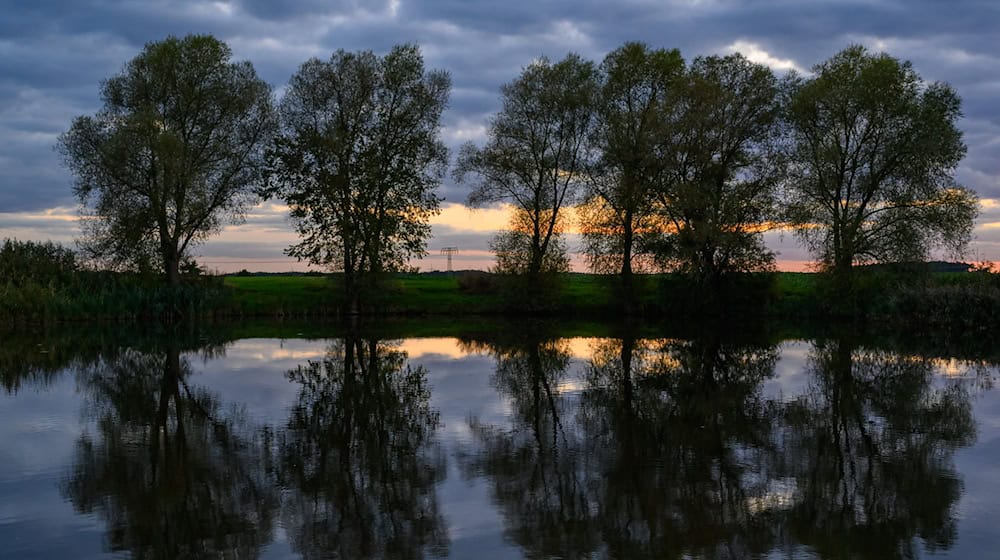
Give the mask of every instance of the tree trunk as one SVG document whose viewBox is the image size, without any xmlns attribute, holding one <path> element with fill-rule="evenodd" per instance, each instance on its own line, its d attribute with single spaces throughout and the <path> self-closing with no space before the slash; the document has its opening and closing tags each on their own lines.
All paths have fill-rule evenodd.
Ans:
<svg viewBox="0 0 1000 560">
<path fill-rule="evenodd" d="M 346 270 L 345 266 L 344 279 L 344 300 L 343 304 L 345 314 L 353 317 L 359 315 L 359 302 L 356 273 L 352 270 Z"/>
<path fill-rule="evenodd" d="M 164 256 L 164 265 L 167 278 L 167 282 L 169 286 L 176 286 L 180 284 L 179 260 L 175 252 Z"/>
<path fill-rule="evenodd" d="M 845 297 L 849 296 L 852 290 L 853 264 L 853 260 L 843 248 L 838 248 L 837 253 L 835 257 L 833 270 L 835 295 L 838 297 Z"/>
<path fill-rule="evenodd" d="M 624 313 L 629 316 L 634 310 L 634 297 L 632 261 L 633 241 L 634 236 L 631 212 L 627 212 L 624 221 L 622 260 L 620 276 L 621 276 Z"/>
</svg>

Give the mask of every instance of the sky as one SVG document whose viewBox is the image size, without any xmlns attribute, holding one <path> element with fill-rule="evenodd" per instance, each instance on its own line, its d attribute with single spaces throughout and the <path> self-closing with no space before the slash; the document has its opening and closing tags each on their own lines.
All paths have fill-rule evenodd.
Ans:
<svg viewBox="0 0 1000 560">
<path fill-rule="evenodd" d="M 498 88 L 539 55 L 559 60 L 571 51 L 597 61 L 626 41 L 639 40 L 653 47 L 678 48 L 687 60 L 700 55 L 740 53 L 779 72 L 807 70 L 852 43 L 908 60 L 925 80 L 949 82 L 962 98 L 964 115 L 959 124 L 969 151 L 956 173 L 958 182 L 978 192 L 983 204 L 968 260 L 1000 260 L 1000 48 L 1000 1 L 834 0 L 505 0 L 501 2 L 460 0 L 284 0 L 176 1 L 154 0 L 3 0 L 0 15 L 0 236 L 71 243 L 78 233 L 71 177 L 53 146 L 75 116 L 95 113 L 100 107 L 99 82 L 116 74 L 148 42 L 191 33 L 210 33 L 231 45 L 236 60 L 249 60 L 278 95 L 300 64 L 311 57 L 328 58 L 335 49 L 387 51 L 396 43 L 419 43 L 428 67 L 450 71 L 453 84 L 449 106 L 443 117 L 442 137 L 454 154 L 465 141 L 483 142 L 486 120 L 499 107 Z M 297 239 L 279 201 L 265 201 L 240 226 L 232 226 L 194 251 L 197 259 L 211 270 L 304 270 L 307 266 L 283 255 L 283 249 Z M 507 220 L 503 209 L 469 210 L 463 206 L 469 189 L 448 179 L 440 188 L 444 212 L 434 220 L 428 258 L 412 263 L 422 270 L 444 269 L 441 247 L 458 246 L 455 269 L 490 267 L 488 240 Z M 778 252 L 779 269 L 800 269 L 811 259 L 790 234 L 768 233 L 768 246 Z M 583 260 L 574 258 L 575 267 L 582 270 Z"/>
</svg>

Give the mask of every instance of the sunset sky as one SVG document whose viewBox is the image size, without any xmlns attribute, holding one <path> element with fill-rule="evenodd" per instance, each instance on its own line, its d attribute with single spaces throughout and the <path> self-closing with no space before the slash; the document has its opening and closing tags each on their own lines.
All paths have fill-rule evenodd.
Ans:
<svg viewBox="0 0 1000 560">
<path fill-rule="evenodd" d="M 1000 48 L 1000 3 L 987 1 L 859 0 L 855 1 L 589 0 L 522 1 L 414 0 L 365 1 L 325 0 L 238 0 L 213 2 L 144 0 L 57 0 L 42 2 L 8 2 L 0 19 L 0 237 L 71 242 L 78 233 L 71 178 L 53 147 L 74 116 L 97 112 L 99 82 L 113 75 L 148 42 L 173 34 L 211 33 L 230 44 L 237 59 L 249 59 L 280 96 L 290 75 L 309 57 L 327 58 L 335 49 L 387 51 L 394 43 L 413 42 L 420 44 L 428 67 L 449 70 L 453 83 L 450 105 L 444 116 L 443 140 L 455 151 L 463 142 L 484 140 L 486 119 L 498 106 L 498 88 L 538 55 L 557 59 L 572 51 L 597 61 L 626 40 L 641 40 L 655 47 L 679 48 L 687 60 L 699 55 L 739 52 L 782 73 L 792 69 L 803 72 L 853 42 L 911 61 L 924 79 L 948 81 L 962 97 L 965 116 L 960 123 L 969 152 L 956 174 L 959 182 L 977 191 L 984 201 L 969 259 L 1000 260 Z M 279 201 L 266 201 L 250 214 L 245 224 L 232 227 L 194 251 L 199 261 L 216 270 L 301 270 L 306 268 L 281 252 L 296 239 Z M 503 208 L 471 211 L 462 206 L 468 191 L 448 180 L 442 185 L 443 213 L 435 219 L 428 259 L 413 263 L 423 270 L 444 269 L 440 247 L 458 246 L 454 268 L 485 268 L 491 264 L 487 241 L 507 221 Z M 768 245 L 779 253 L 779 268 L 800 269 L 810 258 L 789 234 L 768 233 Z"/>
</svg>

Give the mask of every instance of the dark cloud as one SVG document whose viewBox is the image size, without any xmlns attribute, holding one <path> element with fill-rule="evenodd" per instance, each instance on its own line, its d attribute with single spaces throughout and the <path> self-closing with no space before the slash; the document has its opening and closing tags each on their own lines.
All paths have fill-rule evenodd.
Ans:
<svg viewBox="0 0 1000 560">
<path fill-rule="evenodd" d="M 230 43 L 238 59 L 249 59 L 278 92 L 302 61 L 314 56 L 325 58 L 336 48 L 384 51 L 397 42 L 416 42 L 422 46 L 429 66 L 451 71 L 454 87 L 450 107 L 444 118 L 444 136 L 450 147 L 482 139 L 485 119 L 497 108 L 497 88 L 541 54 L 557 60 L 570 51 L 598 60 L 626 40 L 642 40 L 654 46 L 678 47 L 686 57 L 740 49 L 774 65 L 806 70 L 851 43 L 860 43 L 911 61 L 924 78 L 950 82 L 964 99 L 962 127 L 970 150 L 956 177 L 985 197 L 1000 197 L 1000 54 L 1000 3 L 979 1 L 860 0 L 803 2 L 796 0 L 737 1 L 733 0 L 578 0 L 479 2 L 460 0 L 290 0 L 166 1 L 53 0 L 8 7 L 0 21 L 0 184 L 0 212 L 34 211 L 73 204 L 70 178 L 52 145 L 74 116 L 98 110 L 100 81 L 114 74 L 147 43 L 170 34 L 211 33 Z M 449 201 L 464 201 L 467 189 L 447 181 L 440 193 Z M 449 237 L 449 244 L 462 245 L 459 231 Z M 288 224 L 268 223 L 268 227 L 288 229 Z M 470 244 L 483 245 L 482 238 L 468 238 Z"/>
</svg>

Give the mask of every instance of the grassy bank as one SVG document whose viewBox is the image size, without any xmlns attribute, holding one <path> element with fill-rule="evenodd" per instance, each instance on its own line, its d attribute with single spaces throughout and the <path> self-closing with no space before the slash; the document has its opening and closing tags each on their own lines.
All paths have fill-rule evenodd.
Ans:
<svg viewBox="0 0 1000 560">
<path fill-rule="evenodd" d="M 377 307 L 385 313 L 447 315 L 504 314 L 516 312 L 526 293 L 510 293 L 501 286 L 493 285 L 483 286 L 484 281 L 469 280 L 469 276 L 489 279 L 486 275 L 434 274 L 398 274 L 387 280 L 377 294 Z M 249 315 L 330 315 L 340 306 L 338 276 L 267 276 L 227 276 L 223 284 L 231 290 L 229 313 Z M 776 273 L 767 275 L 755 275 L 729 289 L 722 302 L 745 311 L 765 312 L 782 315 L 821 312 L 821 293 L 819 275 L 807 273 Z M 539 311 L 547 313 L 578 315 L 603 315 L 620 311 L 621 287 L 616 277 L 590 274 L 568 274 L 563 277 Z M 636 276 L 637 306 L 641 312 L 695 311 L 703 308 L 705 296 L 675 274 Z"/>
<path fill-rule="evenodd" d="M 833 297 L 827 278 L 806 272 L 740 276 L 722 290 L 706 291 L 673 274 L 637 276 L 635 284 L 634 314 L 647 320 L 708 315 L 725 318 L 769 318 L 805 320 L 856 319 L 924 324 L 949 328 L 979 329 L 1000 326 L 1000 275 L 986 273 L 862 274 L 849 300 Z M 42 323 L 66 321 L 146 321 L 180 317 L 337 319 L 342 306 L 339 276 L 262 275 L 192 278 L 171 289 L 155 279 L 123 274 L 81 271 L 63 282 L 0 282 L 0 317 L 19 323 Z M 548 295 L 531 299 L 531 287 L 508 284 L 487 274 L 448 273 L 390 275 L 369 297 L 371 313 L 386 316 L 497 317 L 530 315 L 601 321 L 615 320 L 623 315 L 623 292 L 617 277 L 585 274 L 567 274 L 548 288 Z"/>
<path fill-rule="evenodd" d="M 722 291 L 706 292 L 674 274 L 639 276 L 636 280 L 636 314 L 648 320 L 709 315 L 724 318 L 750 318 L 791 319 L 806 321 L 872 321 L 917 327 L 984 330 L 1000 327 L 1000 275 L 982 272 L 899 273 L 899 272 L 858 273 L 855 290 L 846 296 L 836 295 L 828 278 L 820 274 L 788 272 L 740 277 Z M 395 276 L 387 280 L 373 299 L 383 315 L 419 315 L 455 317 L 536 315 L 606 321 L 622 316 L 622 290 L 616 277 L 584 274 L 567 274 L 540 306 L 524 307 L 528 295 L 524 289 L 506 289 L 487 276 L 454 274 L 412 274 Z M 230 289 L 229 305 L 224 314 L 235 316 L 333 317 L 340 304 L 337 276 L 318 277 L 272 276 L 226 277 L 223 284 Z"/>
</svg>

